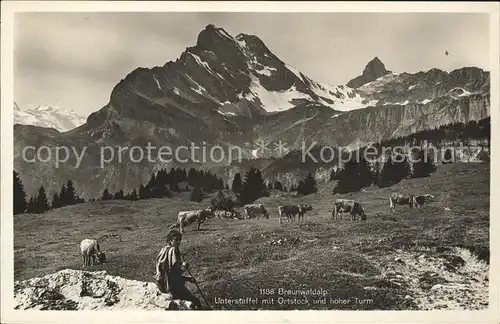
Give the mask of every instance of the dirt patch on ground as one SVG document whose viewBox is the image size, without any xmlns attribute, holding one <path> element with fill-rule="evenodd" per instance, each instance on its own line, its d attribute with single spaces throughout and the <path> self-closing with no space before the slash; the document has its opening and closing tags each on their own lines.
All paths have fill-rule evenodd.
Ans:
<svg viewBox="0 0 500 324">
<path fill-rule="evenodd" d="M 404 285 L 410 293 L 408 298 L 413 300 L 417 309 L 424 310 L 444 309 L 451 310 L 465 309 L 470 310 L 480 310 L 488 307 L 488 279 L 489 267 L 487 263 L 480 260 L 468 250 L 459 247 L 450 249 L 438 251 L 429 249 L 416 252 L 399 251 L 388 260 L 384 269 L 385 275 L 389 280 L 397 285 Z"/>
</svg>

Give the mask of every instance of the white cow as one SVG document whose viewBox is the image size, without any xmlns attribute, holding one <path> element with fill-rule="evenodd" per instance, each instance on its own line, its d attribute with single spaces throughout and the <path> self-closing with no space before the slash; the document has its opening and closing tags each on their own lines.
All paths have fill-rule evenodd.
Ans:
<svg viewBox="0 0 500 324">
<path fill-rule="evenodd" d="M 96 264 L 96 256 L 100 264 L 101 263 L 106 263 L 106 258 L 105 251 L 101 252 L 99 244 L 96 239 L 83 239 L 80 244 L 80 252 L 82 256 L 83 260 L 83 267 Z"/>
</svg>

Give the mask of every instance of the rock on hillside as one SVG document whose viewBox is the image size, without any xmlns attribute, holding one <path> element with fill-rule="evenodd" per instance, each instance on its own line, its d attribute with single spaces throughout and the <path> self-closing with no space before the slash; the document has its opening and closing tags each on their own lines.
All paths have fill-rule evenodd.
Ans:
<svg viewBox="0 0 500 324">
<path fill-rule="evenodd" d="M 192 309 L 192 303 L 188 301 L 172 300 L 168 294 L 162 294 L 153 282 L 141 282 L 108 275 L 106 271 L 91 272 L 78 270 L 67 269 L 39 278 L 34 278 L 22 281 L 15 281 L 14 286 L 15 309 L 24 310 L 28 309 L 47 310 L 102 310 L 123 309 L 132 310 L 136 309 L 143 310 L 171 310 L 180 309 L 185 310 Z"/>
</svg>

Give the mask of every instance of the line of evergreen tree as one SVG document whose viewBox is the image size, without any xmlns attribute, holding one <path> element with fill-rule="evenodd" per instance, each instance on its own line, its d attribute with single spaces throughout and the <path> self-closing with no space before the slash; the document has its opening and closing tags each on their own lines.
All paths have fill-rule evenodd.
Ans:
<svg viewBox="0 0 500 324">
<path fill-rule="evenodd" d="M 75 190 L 74 185 L 72 180 L 68 180 L 68 182 L 62 185 L 61 190 L 53 195 L 51 206 L 54 209 L 66 206 L 85 202 L 83 198 L 79 197 Z"/>
<path fill-rule="evenodd" d="M 173 196 L 172 192 L 178 192 L 190 190 L 192 188 L 190 199 L 194 201 L 200 201 L 204 198 L 204 193 L 210 193 L 216 190 L 224 189 L 224 183 L 223 179 L 208 171 L 198 170 L 191 168 L 187 171 L 182 168 L 173 168 L 168 171 L 166 169 L 162 169 L 157 172 L 152 174 L 147 184 L 141 184 L 138 189 L 134 189 L 130 192 L 126 194 L 121 190 L 113 194 L 106 188 L 100 198 L 102 200 L 108 200 L 115 199 L 136 201 L 134 200 L 153 198 L 169 198 Z"/>
<path fill-rule="evenodd" d="M 333 192 L 336 193 L 342 193 L 355 192 L 374 184 L 382 188 L 394 185 L 404 179 L 412 177 L 414 178 L 427 177 L 436 170 L 434 162 L 431 155 L 427 154 L 424 150 L 418 150 L 413 152 L 412 161 L 417 161 L 412 164 L 408 157 L 407 152 L 400 150 L 394 150 L 385 156 L 381 158 L 376 157 L 369 161 L 365 159 L 365 147 L 355 152 L 349 160 L 345 162 L 342 168 L 332 172 L 329 178 L 338 180 Z"/>
<path fill-rule="evenodd" d="M 18 174 L 14 169 L 14 189 L 13 193 L 14 203 L 14 214 L 31 213 L 42 213 L 50 209 L 54 209 L 66 206 L 86 202 L 83 198 L 79 197 L 74 187 L 72 180 L 68 180 L 67 184 L 63 184 L 60 191 L 54 194 L 51 202 L 49 201 L 46 190 L 42 185 L 36 194 L 27 201 L 27 196 L 24 190 L 24 186 Z"/>
</svg>

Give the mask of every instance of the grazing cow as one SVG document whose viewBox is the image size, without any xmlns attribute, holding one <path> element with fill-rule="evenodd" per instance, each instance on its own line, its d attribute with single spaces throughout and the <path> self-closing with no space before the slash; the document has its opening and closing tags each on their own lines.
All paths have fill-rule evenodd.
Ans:
<svg viewBox="0 0 500 324">
<path fill-rule="evenodd" d="M 299 211 L 297 216 L 297 220 L 304 219 L 304 216 L 307 211 L 312 211 L 313 209 L 313 207 L 311 205 L 307 204 L 299 204 L 298 207 L 299 207 Z"/>
<path fill-rule="evenodd" d="M 248 204 L 243 207 L 246 217 L 246 219 L 254 218 L 259 216 L 262 215 L 266 218 L 269 218 L 269 214 L 263 204 Z"/>
<path fill-rule="evenodd" d="M 360 203 L 354 200 L 337 199 L 334 204 L 334 208 L 332 212 L 332 217 L 335 219 L 342 217 L 342 213 L 349 212 L 351 216 L 351 220 L 356 220 L 356 215 L 360 216 L 361 220 L 366 221 L 366 216 L 365 212 Z"/>
<path fill-rule="evenodd" d="M 181 233 L 184 233 L 184 227 L 192 224 L 197 222 L 197 230 L 200 230 L 200 225 L 206 221 L 209 218 L 213 217 L 214 213 L 212 211 L 210 207 L 206 209 L 197 210 L 191 211 L 182 211 L 178 213 L 177 222 L 170 226 L 170 230 L 178 226 L 179 226 Z"/>
<path fill-rule="evenodd" d="M 415 200 L 414 195 L 407 195 L 399 193 L 391 193 L 389 198 L 390 202 L 390 208 L 391 212 L 395 212 L 395 205 L 409 205 L 411 209 L 412 209 L 415 203 Z"/>
<path fill-rule="evenodd" d="M 301 204 L 297 205 L 282 205 L 278 206 L 279 217 L 279 221 L 280 225 L 282 222 L 282 218 L 285 217 L 287 218 L 288 222 L 294 221 L 296 215 L 297 217 L 298 215 L 297 219 L 299 220 L 304 218 L 304 214 L 308 211 L 310 211 L 313 209 L 311 205 Z"/>
<path fill-rule="evenodd" d="M 106 263 L 106 258 L 105 251 L 101 252 L 100 250 L 100 246 L 97 240 L 93 239 L 83 239 L 80 244 L 80 252 L 82 256 L 83 260 L 83 267 L 96 264 L 96 256 L 100 264 L 101 263 Z"/>
<path fill-rule="evenodd" d="M 429 199 L 433 199 L 435 198 L 433 195 L 429 194 L 425 194 L 423 195 L 418 195 L 414 196 L 414 201 L 413 203 L 415 207 L 419 208 L 425 203 L 426 199 L 431 198 Z"/>
</svg>

